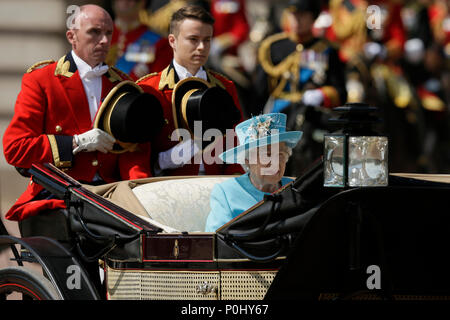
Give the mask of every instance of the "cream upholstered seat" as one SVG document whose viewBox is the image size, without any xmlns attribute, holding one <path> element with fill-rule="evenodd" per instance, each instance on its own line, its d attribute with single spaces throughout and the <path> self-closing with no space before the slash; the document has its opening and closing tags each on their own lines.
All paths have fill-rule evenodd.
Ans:
<svg viewBox="0 0 450 320">
<path fill-rule="evenodd" d="M 213 186 L 230 178 L 231 177 L 203 177 L 182 179 L 166 180 L 140 185 L 133 188 L 133 192 L 147 212 L 150 218 L 162 224 L 179 231 L 196 232 L 203 232 L 210 209 L 210 196 Z"/>
</svg>

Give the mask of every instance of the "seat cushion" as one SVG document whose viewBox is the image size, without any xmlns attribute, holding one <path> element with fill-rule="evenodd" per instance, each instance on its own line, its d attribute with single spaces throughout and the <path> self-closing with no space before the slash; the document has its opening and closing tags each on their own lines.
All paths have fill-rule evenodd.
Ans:
<svg viewBox="0 0 450 320">
<path fill-rule="evenodd" d="M 155 182 L 137 186 L 133 188 L 133 192 L 146 210 L 150 217 L 158 222 L 180 231 L 195 232 L 203 232 L 204 230 L 207 217 L 210 211 L 210 195 L 213 187 L 216 183 L 220 183 L 232 177 L 205 177 L 182 179 L 168 180 Z"/>
</svg>

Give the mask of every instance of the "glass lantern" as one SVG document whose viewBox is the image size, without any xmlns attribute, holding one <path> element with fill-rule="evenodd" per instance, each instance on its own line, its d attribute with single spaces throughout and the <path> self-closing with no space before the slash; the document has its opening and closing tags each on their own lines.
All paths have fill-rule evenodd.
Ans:
<svg viewBox="0 0 450 320">
<path fill-rule="evenodd" d="M 342 133 L 329 134 L 324 136 L 324 186 L 329 187 L 355 187 L 388 186 L 388 137 L 376 135 L 371 129 L 370 125 L 378 120 L 371 115 L 374 110 L 373 108 L 363 104 L 348 104 L 343 107 L 337 108 L 334 110 L 343 114 L 339 119 L 331 119 L 333 122 L 345 125 Z"/>
</svg>

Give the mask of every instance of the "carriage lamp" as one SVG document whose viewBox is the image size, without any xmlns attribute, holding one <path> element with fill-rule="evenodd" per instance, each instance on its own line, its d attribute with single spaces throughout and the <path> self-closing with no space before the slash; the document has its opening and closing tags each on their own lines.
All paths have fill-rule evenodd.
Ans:
<svg viewBox="0 0 450 320">
<path fill-rule="evenodd" d="M 343 106 L 332 110 L 340 116 L 329 120 L 331 124 L 340 125 L 341 129 L 335 133 L 325 135 L 324 140 L 324 186 L 329 187 L 353 187 L 388 186 L 388 140 L 386 136 L 381 136 L 374 131 L 374 125 L 382 120 L 376 116 L 377 108 L 361 103 L 349 103 Z"/>
</svg>

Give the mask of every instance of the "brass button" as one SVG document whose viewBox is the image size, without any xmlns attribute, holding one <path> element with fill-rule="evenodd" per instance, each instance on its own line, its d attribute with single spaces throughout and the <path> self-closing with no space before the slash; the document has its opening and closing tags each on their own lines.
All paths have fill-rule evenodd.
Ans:
<svg viewBox="0 0 450 320">
<path fill-rule="evenodd" d="M 98 159 L 97 161 L 96 159 L 92 161 L 92 165 L 94 166 L 98 166 Z"/>
<path fill-rule="evenodd" d="M 166 125 L 167 124 L 169 123 L 169 120 L 165 118 L 164 120 Z"/>
<path fill-rule="evenodd" d="M 62 127 L 59 125 L 58 124 L 55 128 L 56 132 L 61 132 L 62 131 Z"/>
<path fill-rule="evenodd" d="M 296 49 L 297 52 L 299 52 L 303 51 L 304 48 L 302 44 L 297 44 Z"/>
</svg>

